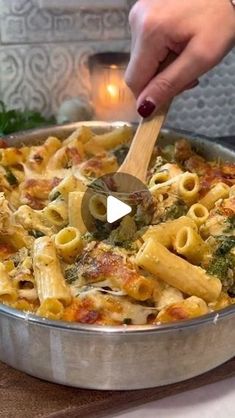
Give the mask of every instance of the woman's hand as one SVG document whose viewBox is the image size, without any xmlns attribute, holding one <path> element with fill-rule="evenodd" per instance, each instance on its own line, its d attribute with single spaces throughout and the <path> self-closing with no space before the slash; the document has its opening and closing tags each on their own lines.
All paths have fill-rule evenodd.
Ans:
<svg viewBox="0 0 235 418">
<path fill-rule="evenodd" d="M 126 73 L 126 82 L 137 98 L 137 108 L 142 117 L 147 117 L 157 108 L 182 91 L 193 86 L 201 75 L 209 70 L 219 62 L 235 44 L 235 10 L 230 0 L 139 0 L 132 9 L 129 16 L 132 34 L 132 47 L 131 58 Z M 174 51 L 178 56 L 175 61 L 157 75 L 159 65 L 167 56 L 170 51 Z"/>
</svg>

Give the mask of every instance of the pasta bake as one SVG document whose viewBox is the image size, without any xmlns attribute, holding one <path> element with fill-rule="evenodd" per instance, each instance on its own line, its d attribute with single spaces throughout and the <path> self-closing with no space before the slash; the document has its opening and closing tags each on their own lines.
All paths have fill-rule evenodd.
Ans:
<svg viewBox="0 0 235 418">
<path fill-rule="evenodd" d="M 189 319 L 222 309 L 235 303 L 235 164 L 219 161 L 207 161 L 195 151 L 187 140 L 183 138 L 162 148 L 155 147 L 150 164 L 146 183 L 152 198 L 151 218 L 143 211 L 130 214 L 121 219 L 108 234 L 103 228 L 105 201 L 99 194 L 90 200 L 89 210 L 97 228 L 97 233 L 88 232 L 81 213 L 82 199 L 87 188 L 92 181 L 106 174 L 116 172 L 126 156 L 133 134 L 131 127 L 123 126 L 108 133 L 96 135 L 91 129 L 83 125 L 62 142 L 57 137 L 49 137 L 42 145 L 24 146 L 19 148 L 9 147 L 1 140 L 0 164 L 0 300 L 3 304 L 53 320 L 72 321 L 85 324 L 110 325 L 131 325 L 160 324 Z"/>
</svg>

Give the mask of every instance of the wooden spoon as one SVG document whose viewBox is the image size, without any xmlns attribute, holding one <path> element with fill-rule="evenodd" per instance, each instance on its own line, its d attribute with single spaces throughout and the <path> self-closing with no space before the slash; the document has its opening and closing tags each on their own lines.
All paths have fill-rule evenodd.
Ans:
<svg viewBox="0 0 235 418">
<path fill-rule="evenodd" d="M 145 183 L 147 172 L 148 166 L 150 161 L 154 146 L 166 117 L 170 106 L 170 102 L 168 104 L 160 108 L 155 115 L 151 118 L 146 119 L 142 119 L 140 123 L 133 139 L 128 153 L 124 161 L 118 170 L 118 173 L 125 173 L 130 174 Z"/>
<path fill-rule="evenodd" d="M 127 155 L 124 161 L 118 170 L 118 173 L 124 173 L 129 174 L 137 178 L 143 182 L 145 182 L 147 173 L 148 166 L 150 161 L 154 146 L 166 117 L 169 110 L 172 99 L 167 104 L 161 107 L 152 117 L 141 120 L 139 124 L 138 128 L 132 141 L 131 146 Z M 176 55 L 172 53 L 170 53 L 167 58 L 160 67 L 159 72 L 163 70 L 167 66 L 175 59 Z"/>
</svg>

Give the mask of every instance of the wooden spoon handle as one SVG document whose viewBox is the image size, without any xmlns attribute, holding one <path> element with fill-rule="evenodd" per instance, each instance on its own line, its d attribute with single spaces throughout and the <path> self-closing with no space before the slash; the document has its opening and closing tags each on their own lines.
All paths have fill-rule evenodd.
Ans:
<svg viewBox="0 0 235 418">
<path fill-rule="evenodd" d="M 147 171 L 155 143 L 158 137 L 159 133 L 167 115 L 169 108 L 171 104 L 172 100 L 171 99 L 168 103 L 163 106 L 155 113 L 153 117 L 142 119 L 137 130 L 128 153 L 122 165 L 119 167 L 118 172 L 127 173 L 132 175 L 138 178 L 144 182 L 146 178 Z M 170 52 L 165 60 L 161 64 L 158 70 L 158 73 L 162 71 L 171 63 L 175 60 L 177 56 L 174 52 Z"/>
<path fill-rule="evenodd" d="M 144 182 L 146 178 L 148 166 L 150 161 L 155 143 L 168 112 L 170 106 L 170 102 L 159 109 L 156 114 L 152 118 L 142 119 L 139 125 L 135 135 L 128 153 L 123 163 L 117 172 L 128 173 L 138 178 Z"/>
</svg>

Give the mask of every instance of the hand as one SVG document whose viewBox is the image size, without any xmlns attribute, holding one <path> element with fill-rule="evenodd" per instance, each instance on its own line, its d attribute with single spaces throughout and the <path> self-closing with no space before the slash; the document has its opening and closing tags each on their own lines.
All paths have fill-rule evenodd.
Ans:
<svg viewBox="0 0 235 418">
<path fill-rule="evenodd" d="M 146 117 L 168 100 L 187 88 L 193 86 L 199 77 L 217 64 L 235 44 L 235 10 L 230 0 L 139 0 L 131 10 L 129 18 L 132 34 L 132 45 L 131 58 L 126 73 L 126 82 L 137 98 L 137 108 L 142 117 Z M 172 64 L 156 75 L 160 64 L 167 56 L 170 50 L 179 55 Z"/>
</svg>

